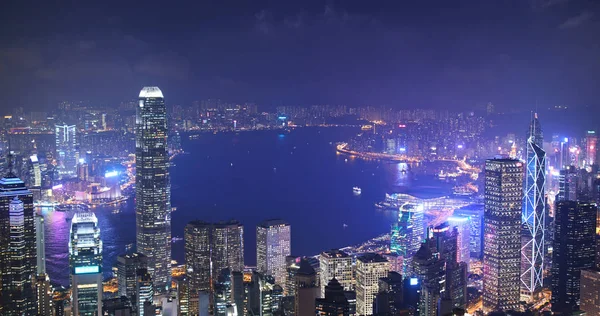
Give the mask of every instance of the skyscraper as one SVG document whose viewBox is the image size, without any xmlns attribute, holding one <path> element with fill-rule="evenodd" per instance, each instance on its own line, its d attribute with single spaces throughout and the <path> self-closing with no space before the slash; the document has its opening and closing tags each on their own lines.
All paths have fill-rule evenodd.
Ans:
<svg viewBox="0 0 600 316">
<path fill-rule="evenodd" d="M 169 288 L 171 277 L 171 217 L 169 163 L 169 158 L 167 152 L 167 117 L 163 94 L 158 87 L 145 87 L 140 91 L 136 119 L 136 231 L 137 251 L 148 258 L 148 270 L 154 283 L 155 289 L 158 293 L 163 293 Z"/>
<path fill-rule="evenodd" d="M 540 290 L 543 284 L 543 271 L 545 251 L 545 228 L 546 201 L 545 196 L 546 154 L 543 149 L 543 136 L 537 113 L 535 113 L 532 119 L 527 137 L 526 146 L 526 170 L 523 199 L 522 224 L 521 272 L 521 292 L 526 301 L 532 300 L 534 293 Z"/>
<path fill-rule="evenodd" d="M 56 148 L 57 156 L 59 163 L 59 173 L 62 178 L 71 178 L 77 176 L 77 164 L 79 156 L 77 149 L 77 134 L 75 125 L 62 124 L 62 125 L 56 124 L 55 128 Z"/>
<path fill-rule="evenodd" d="M 470 257 L 470 231 L 471 223 L 470 218 L 465 216 L 455 215 L 456 216 L 451 216 L 448 220 L 451 228 L 456 228 L 458 234 L 457 237 L 457 253 L 456 262 L 464 262 L 467 266 L 467 270 L 469 269 Z"/>
<path fill-rule="evenodd" d="M 356 288 L 357 314 L 362 315 L 373 315 L 373 302 L 379 288 L 378 284 L 379 279 L 387 276 L 389 271 L 389 264 L 385 258 L 378 254 L 374 253 L 367 253 L 357 258 L 356 263 Z"/>
<path fill-rule="evenodd" d="M 421 245 L 420 249 L 415 255 L 413 259 L 413 275 L 416 276 L 421 287 L 420 297 L 418 307 L 420 315 L 437 315 L 438 308 L 438 304 L 440 297 L 442 280 L 444 280 L 444 266 L 445 262 L 443 258 L 443 252 L 433 253 L 431 249 L 437 246 L 433 243 L 434 239 L 430 239 Z"/>
<path fill-rule="evenodd" d="M 600 270 L 596 269 L 589 269 L 587 270 L 581 270 L 580 289 L 580 310 L 586 313 L 586 315 L 600 315 Z"/>
<path fill-rule="evenodd" d="M 392 225 L 392 231 L 390 243 L 390 251 L 403 257 L 403 269 L 402 274 L 407 275 L 410 269 L 412 256 L 419 250 L 421 243 L 424 238 L 424 209 L 422 204 L 405 204 L 400 209 L 398 216 L 398 221 Z"/>
<path fill-rule="evenodd" d="M 131 254 L 121 255 L 117 257 L 117 269 L 118 291 L 119 296 L 124 296 L 130 299 L 132 303 L 132 307 L 133 311 L 137 311 L 140 306 L 135 301 L 139 301 L 138 292 L 138 278 L 142 275 L 147 273 L 147 259 L 144 255 L 137 253 L 133 253 Z M 142 302 L 142 308 L 143 306 L 143 300 Z"/>
<path fill-rule="evenodd" d="M 0 252 L 1 299 L 2 315 L 23 315 L 36 314 L 36 298 L 33 281 L 36 274 L 36 235 L 32 193 L 26 188 L 25 183 L 11 173 L 0 180 Z"/>
<path fill-rule="evenodd" d="M 286 256 L 291 255 L 291 225 L 282 220 L 277 219 L 265 221 L 257 226 L 257 270 L 261 273 L 273 276 L 276 283 L 285 286 L 286 278 Z"/>
<path fill-rule="evenodd" d="M 46 274 L 46 268 L 45 245 L 45 239 L 44 216 L 36 214 L 34 224 L 35 228 L 36 240 L 36 270 L 37 275 Z"/>
<path fill-rule="evenodd" d="M 567 200 L 570 201 L 577 201 L 577 198 L 579 190 L 579 182 L 577 169 L 573 166 L 568 166 L 561 170 L 559 174 L 559 191 L 556 201 L 563 201 Z"/>
<path fill-rule="evenodd" d="M 485 313 L 497 310 L 515 310 L 519 308 L 520 294 L 520 283 L 521 217 L 523 193 L 523 164 L 517 160 L 507 159 L 492 159 L 485 162 L 485 197 L 484 220 L 483 295 L 483 308 Z"/>
<path fill-rule="evenodd" d="M 191 284 L 190 287 L 191 292 L 201 290 L 205 291 L 210 290 L 212 282 L 217 280 L 217 278 L 223 269 L 228 269 L 231 271 L 243 271 L 244 265 L 243 249 L 244 245 L 243 240 L 243 226 L 237 221 L 222 222 L 214 224 L 201 221 L 191 221 L 185 228 L 185 257 Z"/>
<path fill-rule="evenodd" d="M 555 219 L 555 229 L 553 249 L 552 282 L 552 311 L 556 313 L 562 313 L 567 315 L 576 310 L 579 304 L 580 284 L 580 270 L 592 268 L 595 264 L 596 238 L 595 234 L 596 216 L 597 209 L 595 203 L 590 203 L 571 201 L 558 201 Z"/>
<path fill-rule="evenodd" d="M 320 265 L 320 273 L 321 297 L 325 296 L 326 286 L 334 277 L 340 285 L 341 284 L 344 290 L 348 291 L 354 289 L 354 281 L 353 274 L 352 257 L 340 250 L 334 249 L 333 250 L 322 252 L 319 257 Z"/>
<path fill-rule="evenodd" d="M 87 213 L 76 213 L 72 219 L 69 244 L 69 255 L 71 278 L 71 287 L 72 307 L 74 315 L 102 315 L 102 297 L 103 293 L 102 274 L 102 243 L 97 219 L 94 213 L 85 212 Z"/>
</svg>

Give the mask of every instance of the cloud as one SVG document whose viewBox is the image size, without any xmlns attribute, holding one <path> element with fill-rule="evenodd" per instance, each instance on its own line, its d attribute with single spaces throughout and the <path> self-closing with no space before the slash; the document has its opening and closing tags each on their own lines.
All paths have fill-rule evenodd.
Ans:
<svg viewBox="0 0 600 316">
<path fill-rule="evenodd" d="M 583 11 L 583 12 L 575 16 L 569 18 L 561 24 L 559 25 L 559 29 L 572 29 L 578 27 L 583 24 L 590 20 L 594 15 L 593 12 L 589 11 Z"/>
<path fill-rule="evenodd" d="M 3 69 L 32 69 L 37 67 L 42 64 L 42 58 L 40 54 L 37 50 L 31 48 L 19 47 L 12 47 L 0 51 L 0 67 Z"/>
<path fill-rule="evenodd" d="M 188 78 L 190 74 L 190 63 L 188 59 L 173 52 L 162 52 L 164 53 L 153 54 L 145 56 L 141 61 L 134 66 L 134 70 L 138 73 L 146 75 L 169 78 L 171 79 L 184 80 Z"/>
<path fill-rule="evenodd" d="M 549 8 L 552 7 L 564 4 L 569 2 L 571 0 L 531 0 L 531 7 L 535 10 L 544 10 Z"/>
</svg>

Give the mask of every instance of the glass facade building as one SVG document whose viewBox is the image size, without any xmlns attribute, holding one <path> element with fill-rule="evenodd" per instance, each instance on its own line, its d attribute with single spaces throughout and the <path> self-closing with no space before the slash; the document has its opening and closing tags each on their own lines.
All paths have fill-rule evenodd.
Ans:
<svg viewBox="0 0 600 316">
<path fill-rule="evenodd" d="M 139 94 L 139 102 L 137 108 L 135 133 L 136 137 L 136 239 L 137 251 L 147 257 L 148 263 L 148 271 L 152 277 L 156 292 L 165 293 L 171 282 L 171 213 L 169 167 L 169 157 L 167 151 L 167 117 L 163 94 L 158 87 L 144 87 Z"/>
<path fill-rule="evenodd" d="M 523 178 L 524 174 L 523 163 L 517 160 L 509 159 L 492 159 L 486 161 L 485 168 L 484 244 L 483 267 L 483 309 L 485 314 L 497 310 L 516 310 L 520 307 L 521 235 L 521 219 L 523 195 Z"/>
<path fill-rule="evenodd" d="M 286 257 L 291 255 L 291 225 L 282 220 L 270 220 L 262 223 L 257 226 L 257 270 L 261 273 L 275 277 L 275 283 L 284 286 L 287 280 L 286 261 Z"/>
<path fill-rule="evenodd" d="M 100 230 L 97 219 L 94 213 L 86 212 L 81 213 L 76 213 L 72 219 L 69 244 L 69 255 L 71 278 L 71 289 L 72 307 L 74 315 L 88 316 L 102 315 L 102 297 L 103 293 L 102 274 L 102 242 L 100 238 Z"/>
<path fill-rule="evenodd" d="M 595 266 L 596 237 L 595 233 L 597 208 L 595 203 L 591 203 L 571 201 L 558 201 L 556 210 L 552 273 L 552 311 L 556 313 L 570 314 L 578 309 L 580 296 L 580 276 L 581 270 L 591 268 Z"/>
<path fill-rule="evenodd" d="M 545 191 L 546 169 L 546 154 L 543 148 L 543 136 L 540 124 L 536 113 L 532 119 L 527 137 L 526 146 L 526 171 L 524 187 L 522 219 L 521 280 L 521 293 L 525 301 L 531 301 L 535 293 L 539 291 L 543 284 L 543 274 L 545 250 L 545 224 L 546 204 Z"/>
<path fill-rule="evenodd" d="M 33 206 L 33 196 L 22 181 L 11 173 L 0 180 L 0 255 L 1 299 L 0 303 L 2 315 L 23 315 L 36 314 L 36 297 L 33 284 L 36 273 L 36 263 L 37 259 L 36 248 L 35 213 Z"/>
<path fill-rule="evenodd" d="M 55 125 L 56 151 L 59 164 L 59 173 L 62 178 L 69 178 L 76 177 L 77 173 L 77 165 L 79 157 L 79 154 L 77 150 L 77 129 L 75 125 L 62 124 L 64 125 Z"/>
</svg>

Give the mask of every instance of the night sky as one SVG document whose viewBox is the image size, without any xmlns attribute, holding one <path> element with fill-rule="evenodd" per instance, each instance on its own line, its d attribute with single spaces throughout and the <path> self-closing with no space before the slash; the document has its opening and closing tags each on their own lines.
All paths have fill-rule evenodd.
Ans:
<svg viewBox="0 0 600 316">
<path fill-rule="evenodd" d="M 160 85 L 169 104 L 177 103 L 186 105 L 195 100 L 218 98 L 235 102 L 254 102 L 266 106 L 319 104 L 388 105 L 400 108 L 422 107 L 467 109 L 491 101 L 503 108 L 531 107 L 537 102 L 541 105 L 599 106 L 597 92 L 600 87 L 600 0 L 527 0 L 353 1 L 155 1 L 6 1 L 0 7 L 0 109 L 3 113 L 15 106 L 49 108 L 61 100 L 87 99 L 98 105 L 116 106 L 120 101 L 135 98 L 143 85 Z"/>
</svg>

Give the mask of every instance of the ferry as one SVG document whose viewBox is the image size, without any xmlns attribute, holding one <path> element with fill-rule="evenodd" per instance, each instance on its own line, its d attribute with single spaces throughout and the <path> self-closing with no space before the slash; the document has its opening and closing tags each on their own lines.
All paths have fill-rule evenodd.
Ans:
<svg viewBox="0 0 600 316">
<path fill-rule="evenodd" d="M 362 192 L 361 188 L 360 188 L 356 186 L 354 187 L 353 188 L 353 193 L 356 195 L 360 195 Z"/>
</svg>

